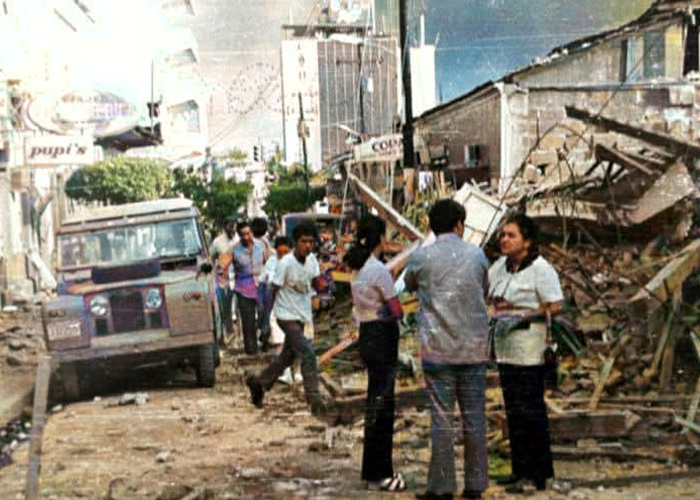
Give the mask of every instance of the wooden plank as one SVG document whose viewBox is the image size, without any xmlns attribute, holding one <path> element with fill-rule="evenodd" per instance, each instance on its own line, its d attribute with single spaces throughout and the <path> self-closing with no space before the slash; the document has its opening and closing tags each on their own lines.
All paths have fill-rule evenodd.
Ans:
<svg viewBox="0 0 700 500">
<path fill-rule="evenodd" d="M 696 239 L 684 248 L 679 256 L 668 263 L 640 290 L 633 296 L 630 302 L 643 301 L 647 301 L 647 308 L 649 313 L 654 311 L 668 300 L 673 292 L 681 287 L 683 283 L 700 265 L 700 239 Z"/>
<path fill-rule="evenodd" d="M 345 350 L 354 344 L 358 339 L 358 335 L 354 332 L 353 334 L 345 338 L 338 343 L 327 350 L 321 354 L 318 358 L 318 366 L 322 365 L 328 362 L 332 357 Z"/>
<path fill-rule="evenodd" d="M 700 145 L 692 142 L 681 139 L 669 134 L 656 132 L 608 118 L 590 112 L 573 106 L 565 106 L 565 110 L 568 117 L 591 123 L 604 129 L 616 132 L 642 140 L 656 146 L 666 147 L 672 149 L 678 153 L 690 154 L 694 156 L 700 156 Z"/>
<path fill-rule="evenodd" d="M 33 409 L 32 434 L 29 452 L 26 489 L 26 500 L 36 500 L 39 496 L 39 479 L 41 464 L 41 458 L 43 442 L 43 434 L 46 421 L 46 411 L 50 378 L 51 374 L 51 358 L 48 356 L 41 356 L 38 361 L 35 389 Z"/>
<path fill-rule="evenodd" d="M 570 483 L 573 488 L 585 488 L 596 489 L 600 487 L 607 488 L 626 486 L 646 482 L 674 481 L 680 479 L 700 477 L 700 467 L 686 470 L 674 472 L 670 471 L 666 471 L 641 475 L 627 476 L 611 478 L 589 480 L 585 479 L 574 479 L 560 478 L 560 481 Z"/>
<path fill-rule="evenodd" d="M 588 407 L 590 411 L 595 411 L 611 372 L 613 366 L 616 358 L 618 357 L 623 348 L 630 338 L 629 334 L 623 334 L 618 340 L 616 345 L 610 353 L 600 373 L 592 396 Z"/>
<path fill-rule="evenodd" d="M 674 301 L 669 312 L 657 344 L 653 359 L 649 368 L 643 371 L 642 375 L 646 383 L 648 383 L 657 376 L 662 356 L 665 350 L 666 344 L 672 328 L 673 320 L 679 305 L 679 300 L 677 294 L 674 298 Z"/>
<path fill-rule="evenodd" d="M 552 445 L 551 448 L 553 458 L 561 460 L 582 460 L 598 458 L 606 458 L 617 461 L 644 460 L 649 460 L 661 463 L 666 463 L 674 458 L 671 454 L 661 454 L 642 449 L 640 450 L 629 450 L 624 447 L 607 447 L 601 446 L 581 447 L 558 445 Z"/>
<path fill-rule="evenodd" d="M 604 366 L 599 374 L 595 389 L 593 393 L 590 401 L 588 407 L 590 411 L 595 411 L 603 391 L 606 383 L 610 375 L 615 359 L 612 357 L 608 357 L 605 362 Z"/>
<path fill-rule="evenodd" d="M 649 176 L 656 176 L 657 172 L 651 170 L 624 153 L 616 149 L 612 148 L 598 142 L 595 146 L 595 156 L 598 161 L 608 161 L 613 162 L 623 167 L 636 169 Z"/>
<path fill-rule="evenodd" d="M 700 404 L 700 377 L 698 377 L 695 390 L 686 416 L 686 420 L 690 422 L 694 422 L 697 413 L 698 407 Z"/>
<path fill-rule="evenodd" d="M 673 367 L 675 360 L 676 339 L 680 336 L 683 326 L 676 321 L 669 334 L 669 337 L 664 350 L 659 377 L 659 382 L 660 388 L 664 391 L 671 389 L 671 382 L 673 374 Z M 674 314 L 680 312 L 677 308 Z"/>
<path fill-rule="evenodd" d="M 383 218 L 392 225 L 403 235 L 410 241 L 421 240 L 425 237 L 415 226 L 398 212 L 388 203 L 382 199 L 366 184 L 353 174 L 348 173 L 348 179 L 354 186 L 365 203 L 371 207 L 376 209 Z"/>
<path fill-rule="evenodd" d="M 554 414 L 549 416 L 549 431 L 553 439 L 560 441 L 569 441 L 586 438 L 616 438 L 628 436 L 636 425 L 641 421 L 640 417 L 630 412 L 604 412 L 590 413 L 586 411 L 570 411 L 564 414 Z"/>
<path fill-rule="evenodd" d="M 679 424 L 699 434 L 700 434 L 700 425 L 694 423 L 679 417 L 675 417 L 674 421 Z"/>
</svg>

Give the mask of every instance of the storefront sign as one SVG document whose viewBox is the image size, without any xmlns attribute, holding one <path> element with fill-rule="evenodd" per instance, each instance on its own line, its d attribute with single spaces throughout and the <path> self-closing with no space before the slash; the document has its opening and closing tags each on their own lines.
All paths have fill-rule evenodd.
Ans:
<svg viewBox="0 0 700 500">
<path fill-rule="evenodd" d="M 382 136 L 375 137 L 354 147 L 354 157 L 356 161 L 365 162 L 384 161 L 382 162 L 403 160 L 403 139 L 402 134 L 390 134 Z"/>
<path fill-rule="evenodd" d="M 85 164 L 92 164 L 95 160 L 95 152 L 91 137 L 73 136 L 38 136 L 25 138 L 25 165 L 41 166 Z"/>
<path fill-rule="evenodd" d="M 29 118 L 37 125 L 44 129 L 63 134 L 79 133 L 84 134 L 89 134 L 95 137 L 104 137 L 118 134 L 133 128 L 138 122 L 140 114 L 136 107 L 121 97 L 110 92 L 91 90 L 81 90 L 66 93 L 54 94 L 46 94 L 35 99 L 29 104 L 28 111 Z"/>
</svg>

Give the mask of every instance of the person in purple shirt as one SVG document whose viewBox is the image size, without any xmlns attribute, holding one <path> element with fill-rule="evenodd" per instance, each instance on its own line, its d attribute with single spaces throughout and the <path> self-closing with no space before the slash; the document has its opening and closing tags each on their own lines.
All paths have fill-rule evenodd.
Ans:
<svg viewBox="0 0 700 500">
<path fill-rule="evenodd" d="M 235 275 L 234 286 L 238 310 L 241 320 L 245 354 L 257 354 L 258 348 L 256 333 L 257 328 L 256 319 L 258 288 L 258 279 L 263 269 L 265 250 L 263 244 L 255 240 L 249 221 L 238 221 L 237 230 L 240 241 L 232 248 L 232 261 Z"/>
</svg>

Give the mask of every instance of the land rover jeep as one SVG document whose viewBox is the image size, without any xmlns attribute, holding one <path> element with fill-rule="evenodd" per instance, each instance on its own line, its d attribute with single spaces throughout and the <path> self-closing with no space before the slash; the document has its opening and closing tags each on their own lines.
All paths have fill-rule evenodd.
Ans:
<svg viewBox="0 0 700 500">
<path fill-rule="evenodd" d="M 42 313 L 46 345 L 53 358 L 59 363 L 65 399 L 78 399 L 87 371 L 81 369 L 100 359 L 119 370 L 145 364 L 189 361 L 195 367 L 199 386 L 214 386 L 215 367 L 218 363 L 222 327 L 205 239 L 198 221 L 198 214 L 191 201 L 183 199 L 164 199 L 101 208 L 63 221 L 58 233 L 57 258 L 58 296 L 44 304 Z"/>
</svg>

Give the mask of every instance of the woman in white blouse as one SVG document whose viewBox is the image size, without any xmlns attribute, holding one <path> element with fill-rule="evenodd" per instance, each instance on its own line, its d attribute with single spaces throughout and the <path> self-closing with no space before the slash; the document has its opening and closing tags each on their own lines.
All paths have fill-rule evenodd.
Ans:
<svg viewBox="0 0 700 500">
<path fill-rule="evenodd" d="M 351 285 L 355 315 L 359 323 L 359 351 L 368 371 L 368 387 L 365 414 L 364 439 L 361 478 L 366 480 L 368 489 L 386 491 L 403 491 L 406 487 L 404 479 L 393 470 L 392 459 L 394 412 L 394 391 L 399 335 L 398 321 L 403 315 L 400 303 L 395 291 L 391 272 L 380 259 L 386 244 L 386 223 L 378 217 L 369 214 L 362 217 L 357 225 L 356 240 L 353 246 L 344 257 L 344 262 L 352 269 L 358 271 Z"/>
<path fill-rule="evenodd" d="M 546 369 L 543 355 L 547 347 L 545 313 L 556 313 L 561 307 L 563 297 L 558 275 L 552 266 L 538 253 L 537 244 L 538 228 L 531 219 L 521 214 L 514 214 L 506 218 L 499 236 L 501 256 L 489 269 L 489 300 L 494 312 L 494 348 L 507 415 L 512 461 L 512 474 L 496 482 L 507 485 L 506 491 L 510 493 L 523 493 L 528 484 L 540 490 L 545 490 L 547 479 L 553 477 L 552 459 L 544 394 Z"/>
</svg>

